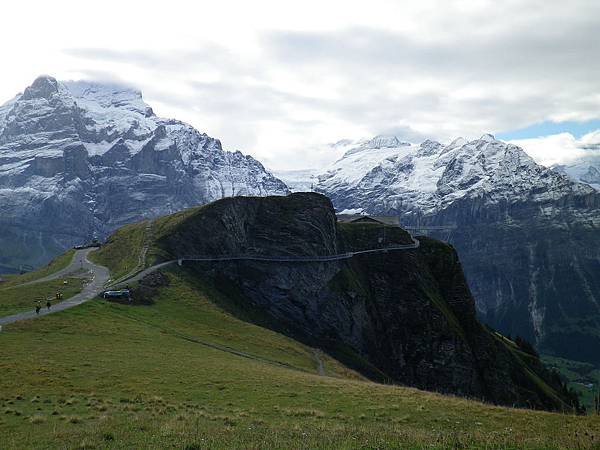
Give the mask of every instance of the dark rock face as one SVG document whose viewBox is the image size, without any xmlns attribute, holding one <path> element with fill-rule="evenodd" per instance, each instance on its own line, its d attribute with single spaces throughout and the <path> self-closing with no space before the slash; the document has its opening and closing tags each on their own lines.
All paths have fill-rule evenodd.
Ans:
<svg viewBox="0 0 600 450">
<path fill-rule="evenodd" d="M 36 265 L 44 263 L 67 247 L 95 237 L 102 238 L 120 225 L 172 212 L 232 195 L 282 195 L 288 192 L 286 185 L 273 176 L 256 160 L 239 152 L 224 152 L 219 141 L 182 122 L 156 117 L 142 99 L 141 93 L 126 87 L 83 82 L 60 82 L 50 77 L 40 77 L 20 95 L 0 107 L 0 230 L 0 263 L 15 267 L 23 263 Z"/>
<path fill-rule="evenodd" d="M 244 309 L 261 318 L 259 322 L 315 346 L 321 347 L 348 365 L 376 380 L 397 382 L 425 389 L 484 399 L 499 404 L 558 409 L 565 407 L 560 386 L 534 357 L 526 354 L 477 322 L 474 303 L 455 251 L 451 246 L 423 237 L 420 249 L 357 256 L 349 260 L 332 262 L 292 263 L 245 262 L 209 264 L 193 263 L 189 269 L 237 304 L 233 310 Z M 337 224 L 331 202 L 324 196 L 306 193 L 277 198 L 231 198 L 213 203 L 192 214 L 159 238 L 156 245 L 165 259 L 192 254 L 201 255 L 252 254 L 275 255 L 329 255 L 393 244 L 410 243 L 410 237 L 403 229 L 370 224 Z"/>
<path fill-rule="evenodd" d="M 460 254 L 471 289 L 478 302 L 477 306 L 482 320 L 512 336 L 519 335 L 536 344 L 539 350 L 568 358 L 600 364 L 600 355 L 597 350 L 600 346 L 600 280 L 597 275 L 600 269 L 600 243 L 596 216 L 598 196 L 565 198 L 560 207 L 550 201 L 545 205 L 530 203 L 479 206 L 474 202 L 460 202 L 431 222 L 445 223 L 452 219 L 459 227 L 451 233 L 451 241 Z"/>
</svg>

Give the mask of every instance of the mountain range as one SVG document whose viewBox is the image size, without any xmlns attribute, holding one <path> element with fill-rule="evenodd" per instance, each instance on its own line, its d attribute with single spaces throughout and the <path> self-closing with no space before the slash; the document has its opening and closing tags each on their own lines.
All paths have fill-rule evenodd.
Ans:
<svg viewBox="0 0 600 450">
<path fill-rule="evenodd" d="M 158 118 L 144 101 L 139 91 L 123 86 L 82 81 L 62 82 L 48 76 L 40 76 L 20 94 L 0 108 L 0 264 L 11 266 L 25 264 L 40 265 L 73 244 L 104 237 L 118 226 L 234 195 L 283 195 L 289 192 L 287 186 L 268 172 L 256 159 L 238 152 L 224 151 L 219 141 L 178 120 Z"/>
<path fill-rule="evenodd" d="M 508 334 L 523 336 L 548 353 L 599 363 L 600 358 L 595 350 L 600 344 L 600 286 L 597 275 L 600 264 L 599 215 L 600 195 L 592 186 L 576 182 L 558 171 L 539 165 L 520 147 L 500 141 L 488 134 L 469 142 L 460 138 L 447 145 L 429 140 L 417 145 L 404 142 L 393 136 L 379 136 L 350 147 L 340 159 L 317 177 L 316 190 L 329 196 L 339 212 L 398 216 L 402 224 L 449 240 L 459 253 L 481 317 L 488 323 Z M 427 227 L 448 227 L 442 232 L 423 229 Z"/>
<path fill-rule="evenodd" d="M 550 167 L 554 170 L 568 177 L 575 182 L 587 184 L 596 189 L 596 190 L 600 190 L 600 154 L 595 152 L 564 164 L 557 164 Z"/>
<path fill-rule="evenodd" d="M 507 334 L 523 336 L 548 353 L 600 364 L 600 358 L 594 350 L 600 343 L 600 284 L 596 275 L 600 268 L 599 215 L 600 195 L 596 190 L 596 160 L 581 160 L 564 167 L 543 168 L 517 146 L 497 140 L 489 134 L 471 141 L 459 138 L 447 145 L 429 139 L 417 146 L 390 135 L 356 141 L 344 139 L 331 146 L 331 151 L 344 156 L 319 173 L 299 170 L 278 173 L 287 185 L 250 156 L 224 150 L 219 141 L 178 120 L 158 118 L 135 89 L 112 84 L 81 81 L 65 83 L 44 75 L 0 109 L 0 266 L 40 265 L 73 244 L 104 237 L 119 226 L 231 196 L 286 195 L 292 190 L 315 190 L 329 196 L 338 212 L 398 216 L 402 224 L 450 241 L 458 251 L 481 319 Z M 423 227 L 444 227 L 444 232 L 427 230 Z"/>
</svg>

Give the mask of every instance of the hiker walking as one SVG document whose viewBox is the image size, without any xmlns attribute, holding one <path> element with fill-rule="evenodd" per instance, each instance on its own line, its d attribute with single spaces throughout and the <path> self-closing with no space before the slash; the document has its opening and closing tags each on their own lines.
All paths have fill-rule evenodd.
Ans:
<svg viewBox="0 0 600 450">
<path fill-rule="evenodd" d="M 39 315 L 41 308 L 41 302 L 38 300 L 36 304 L 35 310 L 37 315 Z"/>
<path fill-rule="evenodd" d="M 48 311 L 49 311 L 51 307 L 51 303 L 50 299 L 47 299 L 46 306 Z"/>
</svg>

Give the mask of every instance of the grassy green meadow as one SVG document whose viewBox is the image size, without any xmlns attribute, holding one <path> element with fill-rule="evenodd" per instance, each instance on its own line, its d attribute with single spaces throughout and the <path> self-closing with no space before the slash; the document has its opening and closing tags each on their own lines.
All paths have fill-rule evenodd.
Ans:
<svg viewBox="0 0 600 450">
<path fill-rule="evenodd" d="M 123 276 L 128 274 L 137 268 L 144 241 L 145 222 L 126 225 L 120 228 L 111 235 L 106 244 L 96 251 L 90 252 L 89 259 L 97 264 L 102 265 L 110 269 L 112 279 L 115 280 Z"/>
<path fill-rule="evenodd" d="M 168 272 L 169 285 L 159 289 L 152 305 L 130 306 L 95 300 L 75 308 L 34 320 L 8 325 L 0 335 L 0 448 L 77 448 L 81 449 L 144 448 L 482 448 L 600 448 L 600 419 L 496 407 L 455 397 L 439 395 L 410 388 L 371 383 L 324 354 L 277 333 L 236 319 L 220 308 L 225 299 L 214 302 L 210 291 L 178 268 Z M 326 376 L 318 375 L 321 364 Z"/>
<path fill-rule="evenodd" d="M 28 310 L 34 309 L 37 300 L 41 301 L 44 308 L 47 297 L 51 299 L 52 303 L 56 303 L 55 294 L 60 291 L 63 295 L 63 301 L 82 291 L 84 280 L 81 278 L 67 278 L 68 285 L 63 284 L 64 278 L 60 279 L 23 286 L 16 286 L 0 290 L 0 316 L 5 316 Z"/>
</svg>

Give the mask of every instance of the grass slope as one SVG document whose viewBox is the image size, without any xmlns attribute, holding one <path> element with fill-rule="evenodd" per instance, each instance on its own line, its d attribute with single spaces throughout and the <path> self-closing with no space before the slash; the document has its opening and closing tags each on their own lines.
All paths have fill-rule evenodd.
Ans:
<svg viewBox="0 0 600 450">
<path fill-rule="evenodd" d="M 307 206 L 304 197 L 270 197 L 268 211 L 261 210 L 262 199 L 227 199 L 207 205 L 186 210 L 153 220 L 151 239 L 145 238 L 149 246 L 146 265 L 187 254 L 218 254 L 240 251 L 235 248 L 229 248 L 228 244 L 249 231 L 236 226 L 248 214 L 258 220 L 262 227 L 274 227 L 273 233 L 282 239 L 270 239 L 255 230 L 259 244 L 252 240 L 251 246 L 273 253 L 280 252 L 279 245 L 271 246 L 272 242 L 280 243 L 289 233 L 290 220 L 280 220 Z M 341 223 L 331 234 L 331 239 L 338 239 L 339 251 L 362 250 L 395 243 L 411 243 L 409 234 L 400 228 L 383 226 L 376 224 L 347 224 Z M 526 386 L 522 392 L 526 398 L 530 391 L 538 394 L 559 409 L 562 401 L 545 381 L 544 369 L 539 363 L 531 365 L 516 352 L 505 356 L 514 367 L 496 377 L 488 377 L 492 386 L 502 385 L 509 376 L 518 384 L 522 381 Z M 101 262 L 110 268 L 113 274 L 118 272 L 119 257 L 129 256 L 136 253 L 132 249 L 141 247 L 144 239 L 130 234 L 143 234 L 144 224 L 140 223 L 119 231 L 113 235 L 101 253 L 105 255 L 112 255 Z M 260 311 L 255 314 L 243 307 L 247 302 L 243 295 L 234 288 L 228 279 L 217 283 L 211 293 L 213 300 L 219 300 L 215 294 L 219 292 L 232 299 L 237 297 L 236 307 L 227 310 L 238 317 L 295 337 L 310 345 L 312 341 L 288 331 L 294 327 L 273 325 L 264 321 L 264 312 Z M 457 265 L 452 247 L 427 238 L 421 238 L 422 246 L 420 251 L 426 252 L 436 272 L 444 276 L 441 281 L 449 285 L 441 291 L 451 292 L 454 280 L 448 268 Z M 463 311 L 450 306 L 434 280 L 429 279 L 423 288 L 423 293 L 447 320 L 453 331 L 465 340 L 469 334 L 463 327 L 472 325 L 461 320 Z M 384 381 L 390 378 L 378 369 L 359 359 L 345 348 L 329 347 L 329 351 L 345 363 L 374 380 Z M 332 281 L 342 292 L 364 290 L 368 298 L 368 276 L 364 270 L 351 270 Z M 293 250 L 303 253 L 307 250 L 302 240 Z M 248 270 L 243 276 L 244 280 L 251 280 L 255 274 Z M 322 225 L 325 230 L 328 225 L 326 216 Z M 500 403 L 513 405 L 513 399 L 509 400 Z M 492 368 L 487 373 L 498 373 Z M 220 243 L 211 247 L 211 241 Z M 564 408 L 570 408 L 569 404 L 562 404 Z M 366 279 L 364 283 L 358 281 L 362 278 Z M 400 272 L 406 268 L 399 267 Z"/>
<path fill-rule="evenodd" d="M 153 221 L 153 241 L 147 256 L 148 265 L 151 265 L 159 261 L 167 260 L 172 258 L 172 255 L 170 255 L 162 249 L 155 245 L 161 238 L 170 234 L 181 224 L 187 219 L 197 214 L 201 214 L 201 212 L 212 206 L 209 204 L 183 210 L 176 213 L 160 217 Z"/>
<path fill-rule="evenodd" d="M 17 286 L 0 291 L 0 316 L 6 316 L 20 312 L 34 309 L 36 300 L 40 300 L 45 308 L 46 299 L 50 298 L 54 304 L 56 291 L 63 293 L 63 299 L 65 300 L 75 295 L 81 291 L 83 287 L 83 279 L 79 278 L 67 278 L 68 285 L 63 284 L 64 278 L 25 286 Z"/>
<path fill-rule="evenodd" d="M 115 280 L 129 273 L 137 268 L 144 243 L 144 234 L 146 222 L 140 222 L 121 227 L 110 236 L 106 244 L 97 251 L 90 253 L 89 258 L 91 261 L 109 268 L 112 279 Z"/>
<path fill-rule="evenodd" d="M 0 448 L 182 448 L 381 448 L 400 447 L 461 448 L 474 446 L 489 448 L 600 448 L 598 432 L 600 419 L 494 407 L 476 402 L 402 387 L 381 385 L 364 381 L 331 358 L 320 355 L 327 376 L 318 376 L 319 362 L 314 350 L 272 331 L 240 321 L 226 313 L 208 297 L 210 291 L 189 280 L 183 272 L 169 272 L 170 286 L 161 288 L 152 306 L 129 306 L 96 301 L 53 315 L 8 326 L 0 336 Z"/>
</svg>

